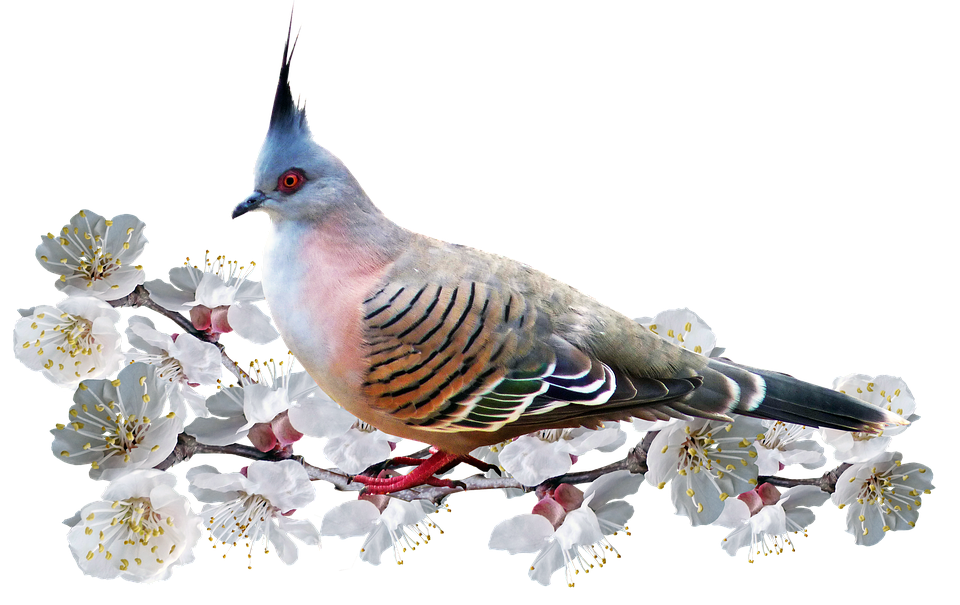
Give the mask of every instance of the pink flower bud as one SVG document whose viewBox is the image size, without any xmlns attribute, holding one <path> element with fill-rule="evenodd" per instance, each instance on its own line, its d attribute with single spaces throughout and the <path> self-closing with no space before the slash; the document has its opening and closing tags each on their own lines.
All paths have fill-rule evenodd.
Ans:
<svg viewBox="0 0 960 605">
<path fill-rule="evenodd" d="M 256 448 L 262 452 L 267 452 L 272 450 L 278 445 L 278 441 L 269 423 L 256 423 L 249 431 L 247 437 Z"/>
<path fill-rule="evenodd" d="M 757 491 L 764 506 L 775 504 L 779 501 L 781 495 L 778 489 L 770 483 L 764 483 L 758 487 L 755 491 Z"/>
<path fill-rule="evenodd" d="M 755 515 L 763 507 L 763 503 L 757 491 L 753 490 L 738 495 L 738 499 L 744 502 L 748 506 L 751 516 Z"/>
<path fill-rule="evenodd" d="M 276 416 L 270 423 L 270 427 L 280 447 L 286 447 L 296 442 L 302 438 L 303 434 L 296 430 L 289 421 L 288 412 L 284 411 Z"/>
<path fill-rule="evenodd" d="M 228 314 L 229 306 L 222 305 L 215 308 L 211 309 L 203 305 L 198 305 L 190 308 L 190 319 L 196 329 L 205 332 L 215 341 L 218 334 L 231 332 L 232 328 L 228 321 Z"/>
<path fill-rule="evenodd" d="M 211 325 L 211 311 L 209 308 L 202 305 L 198 305 L 190 308 L 190 319 L 196 329 L 202 331 L 208 330 Z"/>
<path fill-rule="evenodd" d="M 288 411 L 284 411 L 276 416 L 270 423 L 256 423 L 250 430 L 247 437 L 259 451 L 266 452 L 276 449 L 287 448 L 302 438 L 303 434 L 296 430 L 289 421 Z"/>
<path fill-rule="evenodd" d="M 553 525 L 554 529 L 558 529 L 566 517 L 566 512 L 562 506 L 555 500 L 548 496 L 540 500 L 533 508 L 532 513 L 540 515 L 547 519 Z"/>
<path fill-rule="evenodd" d="M 578 508 L 582 505 L 584 497 L 584 493 L 573 485 L 561 483 L 554 491 L 552 496 L 555 501 L 561 505 L 567 513 Z"/>
<path fill-rule="evenodd" d="M 751 516 L 755 515 L 761 509 L 765 506 L 776 504 L 779 500 L 781 495 L 778 489 L 773 485 L 769 483 L 764 483 L 755 489 L 739 495 L 738 498 L 748 505 Z"/>
<path fill-rule="evenodd" d="M 219 306 L 212 310 L 210 315 L 211 331 L 218 333 L 227 333 L 232 331 L 232 327 L 229 325 L 228 318 L 228 312 L 229 306 Z"/>
</svg>

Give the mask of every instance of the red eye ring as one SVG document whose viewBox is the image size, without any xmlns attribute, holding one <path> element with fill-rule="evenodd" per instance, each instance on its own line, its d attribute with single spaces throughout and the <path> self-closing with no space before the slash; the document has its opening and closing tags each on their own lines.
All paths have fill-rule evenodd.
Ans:
<svg viewBox="0 0 960 605">
<path fill-rule="evenodd" d="M 277 187 L 278 190 L 284 193 L 293 193 L 300 189 L 306 181 L 306 180 L 302 172 L 296 169 L 290 169 L 284 173 L 278 178 Z"/>
</svg>

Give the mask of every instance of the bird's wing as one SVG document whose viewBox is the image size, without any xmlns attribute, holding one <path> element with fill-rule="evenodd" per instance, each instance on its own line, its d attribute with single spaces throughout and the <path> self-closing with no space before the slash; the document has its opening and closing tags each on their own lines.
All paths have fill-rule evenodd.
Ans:
<svg viewBox="0 0 960 605">
<path fill-rule="evenodd" d="M 367 370 L 362 387 L 366 399 L 382 413 L 423 430 L 443 432 L 499 430 L 509 424 L 532 431 L 560 423 L 570 426 L 582 418 L 595 425 L 598 417 L 638 416 L 653 419 L 682 416 L 691 411 L 679 400 L 704 383 L 702 376 L 647 378 L 629 374 L 580 349 L 556 333 L 548 315 L 520 293 L 478 281 L 462 281 L 456 285 L 388 283 L 364 301 L 364 358 Z M 711 415 L 700 408 L 695 415 Z M 720 417 L 728 404 L 714 414 Z"/>
</svg>

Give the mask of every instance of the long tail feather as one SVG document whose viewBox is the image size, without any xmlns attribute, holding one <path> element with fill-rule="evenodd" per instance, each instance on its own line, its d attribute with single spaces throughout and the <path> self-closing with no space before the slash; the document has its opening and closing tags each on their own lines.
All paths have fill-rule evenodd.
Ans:
<svg viewBox="0 0 960 605">
<path fill-rule="evenodd" d="M 761 418 L 779 420 L 808 426 L 877 433 L 890 426 L 908 424 L 906 420 L 881 408 L 866 403 L 843 393 L 801 381 L 785 374 L 749 367 L 724 359 L 711 359 L 707 366 L 741 385 L 741 392 L 748 392 L 745 384 L 754 386 L 752 392 L 757 393 L 758 380 L 762 385 L 762 396 L 750 399 L 742 396 L 732 412 Z"/>
</svg>

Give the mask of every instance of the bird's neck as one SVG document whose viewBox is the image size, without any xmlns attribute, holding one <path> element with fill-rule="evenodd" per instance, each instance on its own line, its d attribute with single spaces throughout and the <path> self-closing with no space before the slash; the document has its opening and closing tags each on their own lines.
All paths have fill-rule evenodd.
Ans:
<svg viewBox="0 0 960 605">
<path fill-rule="evenodd" d="M 332 209 L 322 220 L 282 221 L 274 223 L 273 237 L 267 248 L 267 271 L 289 274 L 290 270 L 308 272 L 314 282 L 318 271 L 329 275 L 333 281 L 338 282 L 380 273 L 400 254 L 411 234 L 395 224 L 374 208 L 373 212 L 355 207 Z M 285 269 L 284 264 L 298 269 Z"/>
</svg>

